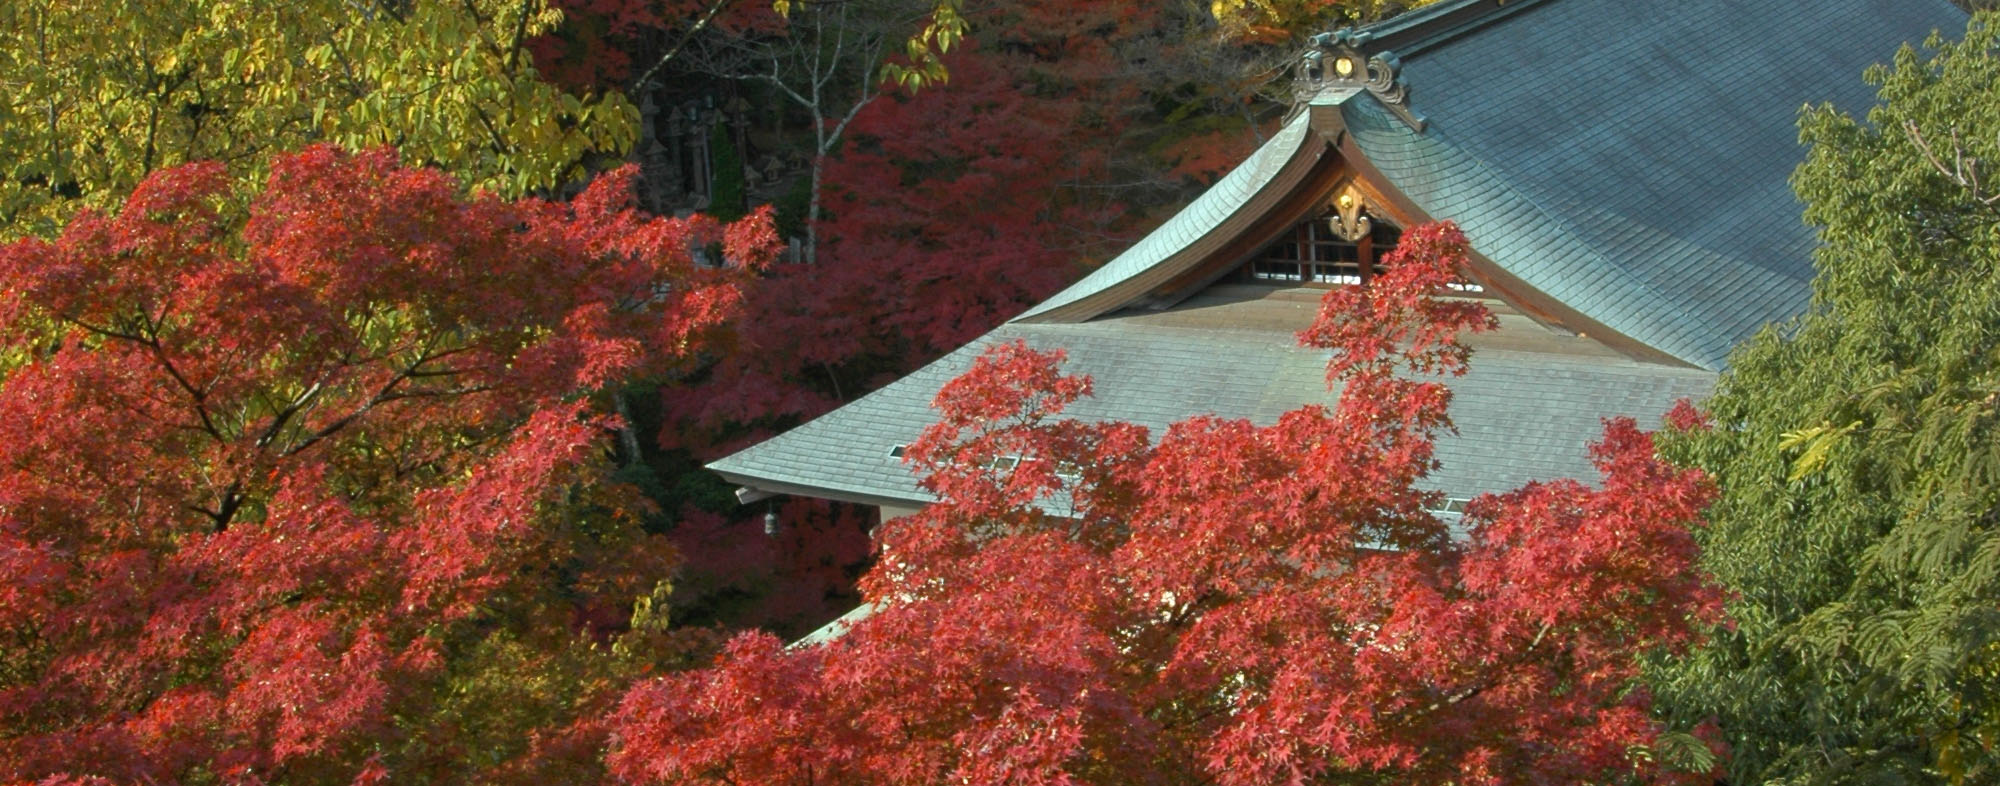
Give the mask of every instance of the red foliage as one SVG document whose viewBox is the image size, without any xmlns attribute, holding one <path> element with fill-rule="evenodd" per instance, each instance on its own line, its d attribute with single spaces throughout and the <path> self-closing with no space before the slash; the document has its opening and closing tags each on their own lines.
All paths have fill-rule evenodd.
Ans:
<svg viewBox="0 0 2000 786">
<path fill-rule="evenodd" d="M 1155 4 L 1110 0 L 1080 3 L 1039 1 L 966 8 L 980 39 L 953 47 L 950 82 L 877 99 L 854 120 L 827 169 L 819 264 L 777 265 L 747 291 L 749 317 L 737 342 L 711 355 L 714 363 L 687 383 L 663 389 L 664 416 L 656 444 L 709 459 L 855 398 L 977 335 L 1070 281 L 1080 260 L 1098 256 L 1119 238 L 1105 228 L 1125 215 L 1102 191 L 1074 186 L 1109 179 L 1105 153 L 1125 131 L 1136 94 L 1133 80 L 1119 77 L 1117 46 L 1154 34 Z M 758 542 L 761 508 L 734 523 L 699 516 L 678 523 L 674 536 L 690 562 L 675 601 L 699 619 L 787 627 L 816 615 L 809 598 L 852 595 L 852 579 L 866 559 L 829 566 L 832 551 L 866 557 L 857 526 L 823 527 L 825 506 L 786 505 L 779 509 L 785 533 L 831 534 L 834 539 L 800 539 L 798 547 Z M 560 35 L 534 41 L 537 67 L 578 88 L 623 85 L 665 50 L 682 42 L 711 3 L 560 0 L 566 18 Z M 768 44 L 792 33 L 768 3 L 728 4 L 689 46 L 693 57 L 714 41 L 737 37 Z M 854 8 L 857 23 L 918 31 L 920 5 Z M 730 89 L 750 99 L 784 102 L 755 79 Z M 691 82 L 661 74 L 664 92 L 681 96 Z M 679 603 L 706 597 L 732 613 Z M 868 47 L 848 47 L 849 57 L 867 57 Z"/>
<path fill-rule="evenodd" d="M 703 383 L 666 391 L 667 422 L 661 442 L 699 448 L 734 424 L 774 425 L 816 416 L 893 379 L 989 330 L 1074 279 L 1077 261 L 1098 254 L 1119 236 L 1106 229 L 1122 214 L 1117 205 L 1080 197 L 1066 186 L 1106 177 L 1104 153 L 1118 124 L 1097 114 L 1116 101 L 1105 86 L 1048 74 L 1036 56 L 968 43 L 949 58 L 952 82 L 917 94 L 878 99 L 857 117 L 841 154 L 828 163 L 826 203 L 830 215 L 818 264 L 778 265 L 748 296 L 756 316 L 745 324 L 740 348 L 718 362 Z M 1063 45 L 1078 50 L 1063 67 L 1087 60 L 1095 40 L 1080 37 Z"/>
<path fill-rule="evenodd" d="M 677 624 L 702 625 L 717 623 L 740 629 L 755 627 L 800 637 L 860 602 L 855 586 L 861 567 L 867 564 L 872 546 L 867 535 L 876 520 L 871 508 L 794 496 L 770 507 L 751 506 L 751 514 L 734 522 L 722 516 L 691 509 L 684 510 L 670 537 L 684 561 L 676 576 L 672 596 Z M 762 511 L 778 516 L 778 532 L 767 536 Z"/>
<path fill-rule="evenodd" d="M 768 261 L 776 242 L 765 214 L 725 230 L 710 220 L 649 220 L 627 209 L 630 172 L 603 177 L 572 204 L 469 198 L 437 170 L 401 167 L 389 151 L 350 154 L 324 147 L 280 159 L 244 214 L 217 164 L 193 164 L 153 175 L 116 214 L 78 217 L 54 243 L 28 240 L 0 249 L 0 337 L 11 368 L 0 387 L 0 558 L 9 573 L 0 599 L 0 781 L 94 774 L 123 782 L 376 782 L 427 767 L 468 768 L 448 720 L 427 720 L 447 679 L 466 677 L 458 659 L 494 631 L 554 630 L 560 642 L 575 608 L 606 600 L 628 607 L 670 568 L 671 547 L 638 531 L 625 493 L 598 485 L 607 419 L 592 414 L 591 394 L 629 375 L 682 368 L 739 309 L 742 267 L 698 267 L 689 248 L 723 242 L 739 260 Z"/>
<path fill-rule="evenodd" d="M 1255 139 L 1239 130 L 1233 129 L 1196 134 L 1169 145 L 1162 155 L 1173 165 L 1170 174 L 1207 185 L 1212 185 L 1240 162 L 1244 161 L 1255 148 Z"/>
<path fill-rule="evenodd" d="M 942 420 L 909 449 L 942 503 L 884 526 L 882 561 L 863 583 L 878 611 L 827 645 L 789 652 L 767 635 L 740 637 L 711 669 L 656 680 L 631 690 L 617 716 L 613 771 L 628 781 L 690 783 L 1297 783 L 1339 773 L 1362 773 L 1399 782 L 1472 784 L 1706 780 L 1657 771 L 1631 752 L 1658 733 L 1633 685 L 1640 653 L 1688 644 L 1693 621 L 1718 615 L 1718 595 L 1697 577 L 1690 531 L 1713 492 L 1701 474 L 1665 466 L 1630 420 L 1610 421 L 1594 455 L 1603 484 L 1546 483 L 1476 501 L 1470 541 L 1454 542 L 1415 484 L 1433 467 L 1433 435 L 1447 427 L 1448 388 L 1411 370 L 1462 373 L 1467 354 L 1455 335 L 1492 324 L 1482 308 L 1426 299 L 1464 258 L 1463 238 L 1449 226 L 1412 230 L 1392 270 L 1369 288 L 1336 291 L 1304 340 L 1334 345 L 1338 407 L 1294 410 L 1269 427 L 1207 417 L 1177 423 L 1154 445 L 1133 425 L 1058 419 L 1062 406 L 1089 392 L 1088 380 L 1059 374 L 1060 356 L 1001 346 L 938 395 Z M 1021 456 L 1011 471 L 988 459 Z"/>
<path fill-rule="evenodd" d="M 563 23 L 555 32 L 530 39 L 526 44 L 539 72 L 551 81 L 575 91 L 620 91 L 686 36 L 698 34 L 694 29 L 714 4 L 714 0 L 554 0 L 549 4 L 563 12 Z M 769 2 L 725 3 L 708 24 L 725 30 L 771 32 L 782 29 L 783 22 Z"/>
</svg>

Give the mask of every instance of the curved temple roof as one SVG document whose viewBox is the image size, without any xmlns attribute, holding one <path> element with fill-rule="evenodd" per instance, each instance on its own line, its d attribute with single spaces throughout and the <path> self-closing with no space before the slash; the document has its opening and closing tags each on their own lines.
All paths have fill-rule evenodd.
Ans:
<svg viewBox="0 0 2000 786">
<path fill-rule="evenodd" d="M 1787 179 L 1803 156 L 1794 125 L 1801 104 L 1828 102 L 1854 113 L 1873 103 L 1860 72 L 1937 29 L 1961 28 L 1967 17 L 1946 0 L 1512 0 L 1448 0 L 1347 38 L 1372 54 L 1397 46 L 1399 79 L 1421 131 L 1365 90 L 1341 86 L 1312 97 L 1253 155 L 1178 214 L 1105 266 L 986 336 L 888 387 L 799 428 L 709 465 L 731 481 L 771 491 L 898 506 L 929 501 L 891 450 L 936 420 L 929 400 L 986 345 L 1019 338 L 1039 348 L 1068 348 L 1071 371 L 1092 374 L 1098 394 L 1070 408 L 1077 418 L 1122 418 L 1155 427 L 1200 412 L 1268 421 L 1302 403 L 1330 401 L 1320 374 L 1325 355 L 1293 346 L 1289 330 L 1234 322 L 1281 307 L 1282 298 L 1222 303 L 1200 293 L 1157 315 L 1159 287 L 1217 265 L 1268 228 L 1274 195 L 1324 187 L 1329 164 L 1343 165 L 1425 217 L 1458 220 L 1484 261 L 1508 279 L 1509 290 L 1682 363 L 1647 362 L 1579 346 L 1513 316 L 1527 343 L 1480 346 L 1469 375 L 1453 382 L 1460 433 L 1440 440 L 1435 487 L 1456 495 L 1508 489 L 1528 479 L 1588 475 L 1582 444 L 1597 434 L 1597 417 L 1629 413 L 1649 423 L 1676 398 L 1705 393 L 1733 344 L 1807 304 L 1815 231 L 1803 224 Z"/>
<path fill-rule="evenodd" d="M 1274 187 L 1288 163 L 1299 157 L 1323 155 L 1326 144 L 1313 133 L 1308 113 L 1300 112 L 1290 117 L 1271 139 L 1199 197 L 1131 247 L 1079 281 L 1023 313 L 1016 320 L 1029 320 L 1076 302 L 1174 260 L 1185 249 L 1203 237 L 1226 229 L 1229 219 L 1242 216 L 1254 197 Z"/>
<path fill-rule="evenodd" d="M 1787 179 L 1802 157 L 1795 119 L 1801 105 L 1829 102 L 1853 112 L 1871 105 L 1874 94 L 1859 75 L 1903 43 L 1919 43 L 1934 30 L 1962 26 L 1965 15 L 1945 0 L 1760 0 L 1756 2 L 1588 0 L 1520 2 L 1484 18 L 1471 15 L 1494 0 L 1462 0 L 1384 24 L 1383 42 L 1406 42 L 1417 51 L 1401 57 L 1398 77 L 1426 122 L 1419 132 L 1364 92 L 1347 89 L 1321 94 L 1311 104 L 1337 107 L 1353 146 L 1392 188 L 1431 217 L 1456 219 L 1484 258 L 1544 297 L 1651 349 L 1698 367 L 1719 370 L 1730 348 L 1765 325 L 1802 311 L 1808 299 L 1814 231 L 1803 224 Z M 1176 253 L 1204 235 L 1221 232 L 1265 190 L 1290 187 L 1281 176 L 1298 158 L 1323 156 L 1334 140 L 1311 133 L 1311 112 L 1296 112 L 1266 144 L 1187 208 L 1097 271 L 1021 315 L 1017 321 L 1076 321 L 1138 303 L 1136 296 L 1079 311 L 1074 305 L 1166 265 L 1190 266 L 1204 261 Z"/>
</svg>

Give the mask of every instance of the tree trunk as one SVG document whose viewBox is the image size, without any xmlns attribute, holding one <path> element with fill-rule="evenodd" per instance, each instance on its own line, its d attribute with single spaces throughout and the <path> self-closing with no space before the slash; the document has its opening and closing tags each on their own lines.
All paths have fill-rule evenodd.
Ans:
<svg viewBox="0 0 2000 786">
<path fill-rule="evenodd" d="M 822 151 L 813 157 L 810 176 L 811 180 L 808 213 L 805 225 L 805 240 L 800 259 L 807 264 L 814 264 L 816 260 L 818 223 L 820 218 L 822 197 L 821 190 L 825 156 L 823 145 Z"/>
</svg>

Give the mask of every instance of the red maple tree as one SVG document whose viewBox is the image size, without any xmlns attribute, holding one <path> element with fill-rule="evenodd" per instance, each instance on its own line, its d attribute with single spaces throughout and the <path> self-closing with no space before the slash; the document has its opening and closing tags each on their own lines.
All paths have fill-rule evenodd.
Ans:
<svg viewBox="0 0 2000 786">
<path fill-rule="evenodd" d="M 874 101 L 856 118 L 842 151 L 828 163 L 827 209 L 817 263 L 778 263 L 746 292 L 750 312 L 733 344 L 696 378 L 662 389 L 660 444 L 710 459 L 838 406 L 962 344 L 1051 293 L 1075 275 L 1077 259 L 1098 256 L 1123 233 L 1106 228 L 1123 213 L 1097 190 L 1073 188 L 1076 183 L 1112 179 L 1103 151 L 1129 119 L 1116 114 L 1132 86 L 1116 79 L 1113 54 L 1088 31 L 1118 27 L 1115 36 L 1132 37 L 1137 21 L 1112 14 L 1130 2 L 1085 4 L 1032 3 L 970 9 L 981 36 L 952 50 L 950 83 Z M 820 623 L 839 611 L 827 599 L 847 600 L 868 549 L 862 511 L 820 501 L 799 501 L 776 507 L 785 537 L 760 546 L 763 506 L 734 521 L 700 529 L 683 525 L 674 532 L 699 583 L 683 583 L 680 597 L 698 612 L 724 606 L 735 624 Z"/>
<path fill-rule="evenodd" d="M 672 549 L 637 526 L 632 495 L 605 483 L 607 418 L 594 413 L 599 390 L 631 374 L 684 368 L 740 309 L 739 281 L 777 253 L 768 214 L 731 224 L 646 218 L 629 210 L 629 172 L 602 177 L 571 204 L 470 197 L 439 171 L 401 166 L 390 151 L 351 154 L 323 146 L 276 160 L 268 184 L 242 200 L 217 164 L 191 164 L 151 176 L 115 215 L 80 216 L 53 242 L 28 240 L 0 249 L 0 574 L 0 782 L 100 775 L 118 782 L 345 783 L 577 775 L 598 767 L 599 730 L 587 720 L 612 693 L 597 618 L 625 616 L 671 569 Z M 698 261 L 718 249 L 726 266 Z"/>
<path fill-rule="evenodd" d="M 1060 355 L 1003 345 L 938 394 L 942 420 L 909 449 L 940 503 L 884 526 L 881 561 L 863 582 L 876 611 L 830 644 L 793 650 L 767 634 L 740 635 L 712 668 L 646 682 L 628 693 L 616 718 L 612 771 L 631 783 L 1305 783 L 1357 776 L 1360 782 L 1561 783 L 1689 778 L 1655 770 L 1643 754 L 1658 732 L 1633 681 L 1641 653 L 1688 644 L 1693 622 L 1718 614 L 1718 595 L 1696 575 L 1690 530 L 1713 491 L 1701 474 L 1664 465 L 1631 420 L 1612 420 L 1592 454 L 1604 477 L 1598 488 L 1564 480 L 1476 500 L 1467 515 L 1471 538 L 1457 541 L 1429 510 L 1440 500 L 1416 485 L 1434 465 L 1434 436 L 1448 427 L 1449 390 L 1430 374 L 1463 372 L 1469 353 L 1456 335 L 1494 324 L 1480 305 L 1431 299 L 1467 253 L 1462 235 L 1447 224 L 1413 229 L 1372 287 L 1334 290 L 1303 341 L 1335 349 L 1328 377 L 1343 388 L 1337 407 L 1296 409 L 1269 426 L 1204 416 L 1176 424 L 1155 443 L 1141 427 L 1057 417 L 1090 383 L 1059 372 Z"/>
<path fill-rule="evenodd" d="M 562 12 L 562 24 L 552 32 L 529 39 L 527 45 L 538 71 L 551 81 L 577 91 L 651 89 L 653 85 L 668 82 L 656 71 L 649 83 L 634 85 L 634 80 L 676 54 L 705 30 L 721 29 L 734 34 L 775 34 L 784 28 L 784 19 L 769 2 L 740 3 L 729 0 L 554 0 L 549 4 Z M 629 96 L 637 103 L 640 95 Z"/>
<path fill-rule="evenodd" d="M 1065 82 L 1031 54 L 1004 51 L 983 42 L 970 42 L 947 58 L 954 81 L 913 95 L 879 99 L 858 115 L 849 133 L 853 140 L 829 163 L 825 239 L 817 264 L 779 264 L 748 295 L 757 317 L 743 327 L 740 349 L 723 357 L 696 384 L 664 391 L 668 419 L 661 441 L 724 454 L 776 428 L 822 414 L 970 340 L 1057 290 L 1075 276 L 1078 259 L 1098 257 L 1124 233 L 1110 229 L 1121 206 L 1081 196 L 1067 186 L 1108 177 L 1103 154 L 1119 119 L 1089 116 L 1118 101 L 1097 94 L 1111 86 Z M 1100 54 L 1083 47 L 1078 61 Z"/>
</svg>

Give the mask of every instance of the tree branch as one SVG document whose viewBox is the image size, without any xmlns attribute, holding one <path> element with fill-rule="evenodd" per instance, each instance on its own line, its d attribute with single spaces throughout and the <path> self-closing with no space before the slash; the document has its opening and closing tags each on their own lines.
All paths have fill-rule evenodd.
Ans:
<svg viewBox="0 0 2000 786">
<path fill-rule="evenodd" d="M 731 4 L 735 0 L 714 0 L 697 21 L 677 43 L 646 71 L 632 83 L 631 94 L 635 96 L 640 95 L 649 85 L 658 72 L 679 55 L 682 50 L 707 26 L 718 13 Z"/>
<path fill-rule="evenodd" d="M 533 0 L 523 0 L 517 12 L 518 18 L 503 63 L 503 72 L 510 77 L 514 75 L 519 53 L 522 51 L 524 38 Z"/>
<path fill-rule="evenodd" d="M 1906 120 L 1902 126 L 1906 136 L 1935 170 L 1952 182 L 1968 190 L 1973 202 L 2000 216 L 2000 193 L 1989 195 L 1983 193 L 1978 172 L 1979 160 L 1975 157 L 1967 157 L 1956 127 L 1951 130 L 1953 164 L 1948 167 L 1926 139 L 1914 120 Z M 1996 137 L 1996 142 L 2000 142 L 2000 137 Z"/>
<path fill-rule="evenodd" d="M 389 379 L 365 402 L 355 409 L 321 428 L 301 442 L 281 452 L 280 456 L 290 456 L 301 452 L 334 435 L 382 404 L 410 398 L 426 398 L 468 394 L 491 390 L 490 386 L 479 385 L 437 390 L 402 392 L 396 390 L 405 382 L 420 378 L 422 365 L 453 355 L 469 351 L 471 347 L 460 347 L 433 354 L 426 354 L 416 359 Z"/>
</svg>

